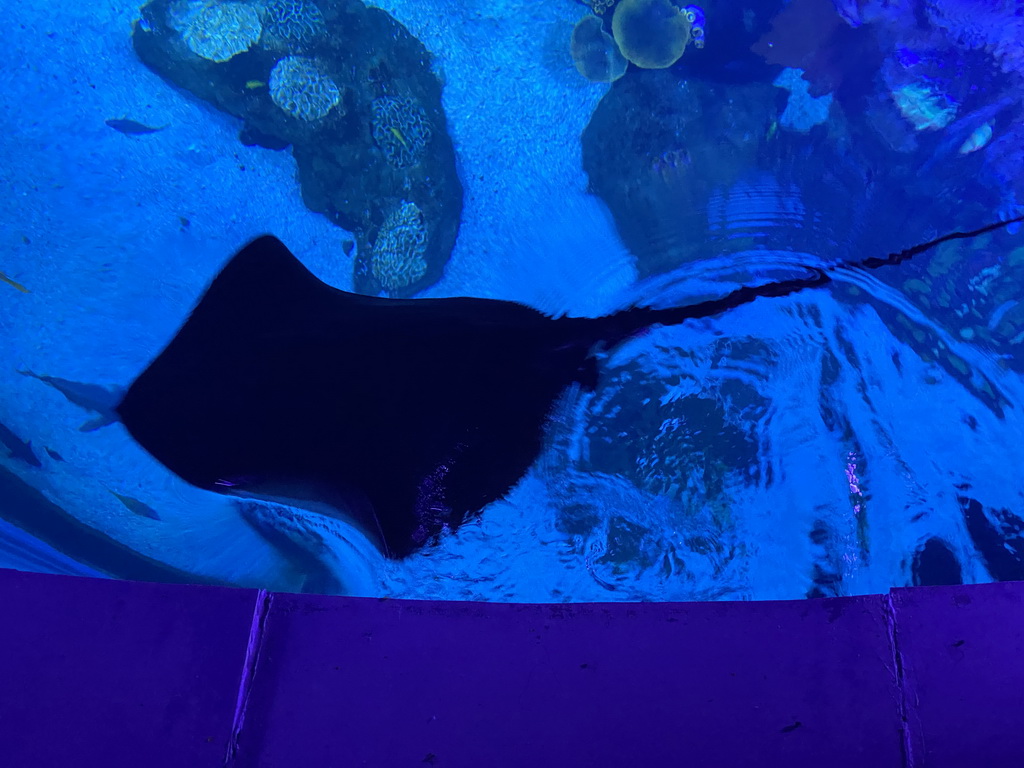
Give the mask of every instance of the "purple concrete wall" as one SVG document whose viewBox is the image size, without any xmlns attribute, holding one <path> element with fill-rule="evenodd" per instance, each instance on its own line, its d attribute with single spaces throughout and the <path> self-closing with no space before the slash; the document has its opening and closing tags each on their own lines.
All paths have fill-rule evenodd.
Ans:
<svg viewBox="0 0 1024 768">
<path fill-rule="evenodd" d="M 1021 584 L 896 590 L 891 595 L 770 603 L 522 605 L 421 602 L 283 595 L 248 591 L 42 576 L 0 570 L 0 765 L 13 768 L 80 765 L 272 768 L 279 766 L 554 766 L 741 765 L 923 767 L 1020 765 L 1024 754 Z"/>
<path fill-rule="evenodd" d="M 222 765 L 231 728 L 239 681 L 256 600 L 254 592 L 210 587 L 193 587 L 31 574 L 5 570 L 0 573 L 0 764 L 6 768 L 74 768 L 78 766 L 177 768 Z"/>
<path fill-rule="evenodd" d="M 910 750 L 914 766 L 957 768 L 961 766 L 1024 766 L 1024 583 L 1006 583 L 956 587 L 902 589 L 893 591 L 893 601 L 899 621 L 896 642 L 902 656 L 911 735 Z"/>
<path fill-rule="evenodd" d="M 831 766 L 898 765 L 900 751 L 887 633 L 880 597 L 793 603 L 615 604 L 560 606 L 354 600 L 328 601 L 306 596 L 277 595 L 272 602 L 240 754 L 240 765 L 292 766 L 298 749 L 310 765 L 332 765 L 555 766 L 759 765 L 766 755 L 781 765 L 800 765 L 813 755 L 830 755 Z"/>
</svg>

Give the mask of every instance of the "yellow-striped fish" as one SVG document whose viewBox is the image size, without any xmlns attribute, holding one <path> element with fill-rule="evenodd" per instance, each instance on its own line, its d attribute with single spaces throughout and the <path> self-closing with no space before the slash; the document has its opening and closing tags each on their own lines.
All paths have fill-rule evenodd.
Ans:
<svg viewBox="0 0 1024 768">
<path fill-rule="evenodd" d="M 253 79 L 249 80 L 245 83 L 245 88 L 249 90 L 253 90 L 262 88 L 266 87 L 266 83 L 264 81 Z"/>
</svg>

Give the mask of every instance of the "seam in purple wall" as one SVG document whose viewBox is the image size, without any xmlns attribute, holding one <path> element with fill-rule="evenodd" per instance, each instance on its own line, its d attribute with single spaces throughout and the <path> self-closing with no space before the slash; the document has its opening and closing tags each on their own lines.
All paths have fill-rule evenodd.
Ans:
<svg viewBox="0 0 1024 768">
<path fill-rule="evenodd" d="M 899 641 L 898 621 L 891 589 L 883 598 L 883 608 L 887 625 L 889 643 L 893 658 L 893 674 L 896 691 L 898 713 L 900 718 L 900 729 L 902 760 L 903 768 L 915 768 L 913 746 L 910 731 L 910 722 L 908 706 L 908 699 L 904 660 Z"/>
<path fill-rule="evenodd" d="M 234 764 L 251 692 L 266 631 L 266 624 L 274 594 L 261 588 L 257 593 L 247 647 L 241 674 L 233 721 L 224 762 L 225 768 L 229 768 Z"/>
</svg>

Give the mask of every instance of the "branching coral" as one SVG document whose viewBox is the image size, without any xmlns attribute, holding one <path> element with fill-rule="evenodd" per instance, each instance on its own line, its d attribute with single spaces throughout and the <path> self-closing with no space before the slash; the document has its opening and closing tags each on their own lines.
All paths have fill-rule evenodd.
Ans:
<svg viewBox="0 0 1024 768">
<path fill-rule="evenodd" d="M 321 72 L 314 61 L 305 57 L 291 56 L 282 59 L 274 66 L 269 79 L 269 87 L 271 98 L 277 106 L 294 117 L 306 121 L 313 121 L 324 117 L 340 102 L 341 90 L 333 80 Z"/>
<path fill-rule="evenodd" d="M 402 201 L 396 209 L 387 217 L 373 246 L 370 263 L 372 273 L 386 291 L 390 292 L 405 288 L 423 277 L 427 268 L 425 257 L 427 242 L 427 230 L 422 211 L 412 202 Z"/>
<path fill-rule="evenodd" d="M 184 30 L 183 37 L 186 44 L 196 55 L 214 62 L 224 62 L 252 47 L 260 38 L 262 31 L 259 15 L 251 6 L 238 2 L 225 2 L 202 9 Z"/>
<path fill-rule="evenodd" d="M 432 134 L 428 119 L 422 107 L 412 98 L 385 96 L 374 100 L 372 104 L 372 128 L 373 138 L 383 152 L 388 162 L 394 167 L 403 168 L 412 166 L 419 162 Z"/>
<path fill-rule="evenodd" d="M 691 25 L 686 13 L 676 6 L 669 0 L 621 0 L 615 8 L 612 24 L 614 38 L 623 56 L 629 61 L 642 68 L 657 69 L 670 67 L 681 57 L 691 38 Z"/>
</svg>

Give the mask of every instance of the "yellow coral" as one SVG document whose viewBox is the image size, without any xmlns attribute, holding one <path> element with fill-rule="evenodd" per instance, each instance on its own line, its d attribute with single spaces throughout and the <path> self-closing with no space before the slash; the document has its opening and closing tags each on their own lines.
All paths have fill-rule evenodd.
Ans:
<svg viewBox="0 0 1024 768">
<path fill-rule="evenodd" d="M 671 67 L 682 55 L 691 38 L 691 24 L 686 14 L 669 0 L 621 0 L 615 8 L 612 24 L 614 38 L 621 52 L 625 58 L 639 67 L 649 69 L 659 69 Z"/>
</svg>

